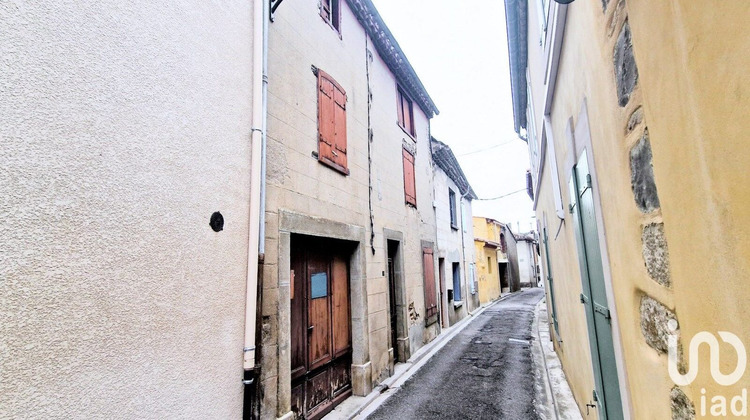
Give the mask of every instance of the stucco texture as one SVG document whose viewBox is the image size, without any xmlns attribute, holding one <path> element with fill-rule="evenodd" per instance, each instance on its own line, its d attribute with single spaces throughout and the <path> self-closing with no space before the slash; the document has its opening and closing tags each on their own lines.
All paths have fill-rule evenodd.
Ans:
<svg viewBox="0 0 750 420">
<path fill-rule="evenodd" d="M 567 185 L 574 156 L 566 131 L 569 123 L 575 129 L 587 118 L 591 142 L 588 148 L 594 179 L 593 187 L 601 220 L 600 234 L 607 286 L 611 293 L 610 310 L 614 310 L 612 323 L 626 414 L 633 418 L 672 418 L 672 382 L 668 375 L 666 355 L 649 346 L 640 329 L 642 296 L 648 296 L 677 315 L 683 347 L 699 331 L 731 331 L 747 344 L 750 340 L 747 330 L 748 271 L 750 232 L 750 197 L 746 190 L 750 157 L 745 151 L 748 120 L 744 116 L 748 103 L 750 38 L 741 37 L 750 5 L 740 1 L 695 3 L 690 1 L 655 2 L 623 0 L 609 3 L 604 13 L 598 3 L 576 1 L 569 6 L 555 95 L 551 105 L 551 132 L 546 135 L 554 140 L 564 207 L 568 207 Z M 550 167 L 547 163 L 541 180 L 537 217 L 548 220 L 550 257 L 560 334 L 556 347 L 582 413 L 590 399 L 593 381 L 585 317 L 579 299 L 581 281 L 574 232 L 568 212 L 562 227 L 555 216 Z M 660 206 L 645 214 L 635 204 L 631 180 L 630 153 L 647 131 L 652 153 L 653 175 Z M 626 21 L 630 24 L 638 80 L 624 108 L 619 106 L 613 59 L 617 37 Z M 668 245 L 670 284 L 656 282 L 649 274 L 643 251 L 642 227 L 663 223 L 663 242 Z M 750 385 L 747 374 L 732 387 L 721 387 L 710 378 L 708 352 L 700 352 L 700 375 L 692 385 L 681 388 L 697 409 L 703 387 L 709 399 L 717 394 L 730 398 Z M 532 87 L 542 96 L 545 70 L 542 52 L 536 39 L 529 44 L 529 64 Z M 737 360 L 731 352 L 721 352 L 721 370 L 729 373 Z M 529 21 L 529 33 L 539 33 L 533 9 Z M 575 137 L 576 146 L 586 139 Z M 537 126 L 543 113 L 537 110 Z"/>
<path fill-rule="evenodd" d="M 251 2 L 231 1 L 218 6 L 196 2 L 176 4 L 77 1 L 43 2 L 9 1 L 0 4 L 0 240 L 0 418 L 240 418 L 242 411 L 242 357 L 247 255 L 251 73 Z M 218 234 L 208 226 L 212 212 L 221 211 L 227 224 Z"/>
</svg>

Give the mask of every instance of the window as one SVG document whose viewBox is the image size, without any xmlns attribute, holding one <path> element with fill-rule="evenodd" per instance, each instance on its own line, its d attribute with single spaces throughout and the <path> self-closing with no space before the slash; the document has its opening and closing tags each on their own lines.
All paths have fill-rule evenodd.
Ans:
<svg viewBox="0 0 750 420">
<path fill-rule="evenodd" d="M 454 303 L 457 303 L 461 301 L 461 296 L 460 273 L 460 263 L 452 263 L 453 281 L 453 291 Z"/>
<path fill-rule="evenodd" d="M 319 161 L 345 174 L 350 174 L 347 165 L 346 94 L 342 87 L 329 75 L 318 69 L 318 116 L 319 144 L 318 157 Z"/>
<path fill-rule="evenodd" d="M 487 257 L 488 273 L 491 274 L 492 272 L 492 266 L 491 257 L 489 256 Z"/>
<path fill-rule="evenodd" d="M 340 32 L 340 23 L 341 19 L 340 6 L 340 0 L 321 0 L 320 7 L 320 14 L 323 19 L 334 29 L 338 32 Z"/>
<path fill-rule="evenodd" d="M 414 137 L 416 134 L 414 127 L 413 112 L 413 103 L 403 91 L 400 87 L 398 89 L 397 116 L 398 125 L 411 136 Z"/>
<path fill-rule="evenodd" d="M 403 151 L 404 184 L 405 198 L 405 202 L 416 207 L 416 193 L 415 174 L 414 155 L 404 148 Z"/>
<path fill-rule="evenodd" d="M 456 195 L 453 190 L 449 189 L 449 198 L 450 218 L 451 228 L 458 230 L 457 223 L 456 200 Z"/>
</svg>

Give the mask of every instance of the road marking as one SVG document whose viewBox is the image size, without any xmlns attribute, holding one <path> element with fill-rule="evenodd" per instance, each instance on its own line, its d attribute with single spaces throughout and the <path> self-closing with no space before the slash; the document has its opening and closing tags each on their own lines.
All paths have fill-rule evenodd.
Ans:
<svg viewBox="0 0 750 420">
<path fill-rule="evenodd" d="M 522 340 L 513 338 L 509 338 L 509 342 L 517 343 L 522 344 L 529 345 L 530 343 L 530 341 L 528 340 Z"/>
</svg>

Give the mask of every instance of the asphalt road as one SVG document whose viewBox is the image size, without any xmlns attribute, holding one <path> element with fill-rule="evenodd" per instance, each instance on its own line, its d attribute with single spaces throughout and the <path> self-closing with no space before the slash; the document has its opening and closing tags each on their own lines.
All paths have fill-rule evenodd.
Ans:
<svg viewBox="0 0 750 420">
<path fill-rule="evenodd" d="M 489 307 L 449 342 L 399 389 L 388 391 L 395 393 L 367 418 L 370 419 L 502 419 L 525 420 L 540 419 L 535 409 L 534 394 L 534 370 L 530 345 L 526 343 L 532 339 L 532 326 L 535 305 L 544 296 L 543 289 L 530 289 L 513 295 Z"/>
</svg>

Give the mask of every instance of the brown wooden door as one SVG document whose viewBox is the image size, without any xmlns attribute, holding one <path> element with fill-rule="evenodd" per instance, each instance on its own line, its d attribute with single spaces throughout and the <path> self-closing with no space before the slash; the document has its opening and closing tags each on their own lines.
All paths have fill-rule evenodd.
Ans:
<svg viewBox="0 0 750 420">
<path fill-rule="evenodd" d="M 292 240 L 291 267 L 293 272 L 291 297 L 292 385 L 292 407 L 299 417 L 314 419 L 321 417 L 351 393 L 351 332 L 348 260 L 345 247 L 337 241 L 295 235 Z"/>
</svg>

